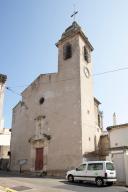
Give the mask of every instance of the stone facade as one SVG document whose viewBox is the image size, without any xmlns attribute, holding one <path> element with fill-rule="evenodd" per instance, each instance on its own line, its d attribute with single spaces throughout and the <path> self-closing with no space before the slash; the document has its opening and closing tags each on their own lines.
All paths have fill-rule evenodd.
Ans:
<svg viewBox="0 0 128 192">
<path fill-rule="evenodd" d="M 49 172 L 47 174 L 55 175 L 63 173 L 70 168 L 78 166 L 82 161 L 84 155 L 87 158 L 88 153 L 93 152 L 97 149 L 100 135 L 101 133 L 101 129 L 96 122 L 97 115 L 95 115 L 95 107 L 99 108 L 94 99 L 93 93 L 91 52 L 93 48 L 87 38 L 82 31 L 80 26 L 75 21 L 71 26 L 66 29 L 61 38 L 56 45 L 58 48 L 58 73 L 46 74 L 42 74 L 29 86 L 22 92 L 22 101 L 19 102 L 13 110 L 12 128 L 11 151 L 11 170 L 19 170 L 23 161 L 22 169 L 32 171 L 40 170 Z M 43 165 L 41 168 L 41 160 Z"/>
<path fill-rule="evenodd" d="M 100 138 L 99 147 L 100 159 L 102 160 L 106 160 L 106 158 L 109 154 L 110 145 L 108 133 L 106 131 L 106 133 L 101 135 Z"/>
</svg>

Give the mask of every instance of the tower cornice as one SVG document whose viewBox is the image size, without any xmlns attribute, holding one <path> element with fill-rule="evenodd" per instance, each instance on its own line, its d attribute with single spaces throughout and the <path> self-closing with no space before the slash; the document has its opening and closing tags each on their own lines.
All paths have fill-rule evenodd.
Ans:
<svg viewBox="0 0 128 192">
<path fill-rule="evenodd" d="M 62 35 L 61 38 L 56 44 L 57 48 L 59 45 L 60 44 L 61 44 L 66 40 L 78 34 L 79 34 L 89 47 L 92 52 L 94 49 L 92 45 L 91 44 L 88 39 L 83 32 L 80 26 L 75 22 L 73 22 L 71 26 L 68 27 Z"/>
</svg>

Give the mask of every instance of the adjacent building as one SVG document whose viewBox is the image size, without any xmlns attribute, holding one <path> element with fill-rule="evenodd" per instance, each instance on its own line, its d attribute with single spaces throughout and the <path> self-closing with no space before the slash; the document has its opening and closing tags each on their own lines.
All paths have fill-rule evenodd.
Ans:
<svg viewBox="0 0 128 192">
<path fill-rule="evenodd" d="M 117 170 L 117 178 L 118 182 L 120 182 L 124 183 L 128 185 L 128 123 L 125 124 L 115 125 L 107 127 L 109 137 L 110 147 L 110 153 L 109 155 L 111 160 L 114 162 L 116 170 Z"/>
<path fill-rule="evenodd" d="M 0 74 L 0 132 L 4 131 L 3 130 L 4 125 L 3 110 L 4 98 L 5 84 L 7 77 L 6 75 Z"/>
<path fill-rule="evenodd" d="M 9 129 L 5 128 L 4 127 L 4 121 L 3 112 L 4 98 L 5 84 L 7 77 L 6 75 L 0 74 L 0 168 L 2 168 L 4 166 L 2 160 L 3 159 L 9 159 L 8 153 L 10 149 L 10 139 L 11 135 Z"/>
<path fill-rule="evenodd" d="M 83 32 L 80 26 L 75 22 L 65 30 L 60 39 L 56 44 L 58 51 L 58 73 L 42 74 L 27 87 L 22 93 L 22 100 L 13 108 L 12 127 L 11 150 L 11 170 L 19 170 L 21 166 L 23 170 L 34 171 L 45 171 L 50 175 L 59 175 L 64 173 L 64 172 L 72 167 L 76 167 L 82 162 L 83 158 L 88 159 L 94 159 L 98 157 L 99 145 L 99 140 L 102 130 L 102 114 L 99 110 L 99 106 L 100 102 L 93 96 L 93 83 L 92 68 L 93 70 L 91 55 L 93 48 L 87 37 Z"/>
</svg>

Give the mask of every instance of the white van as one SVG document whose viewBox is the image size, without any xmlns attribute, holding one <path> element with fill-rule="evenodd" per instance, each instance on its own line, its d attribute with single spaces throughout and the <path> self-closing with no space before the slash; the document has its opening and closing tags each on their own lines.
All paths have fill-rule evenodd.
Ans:
<svg viewBox="0 0 128 192">
<path fill-rule="evenodd" d="M 113 163 L 109 161 L 87 161 L 79 166 L 79 167 L 74 170 L 68 171 L 66 175 L 66 179 L 71 182 L 76 181 L 88 181 L 94 182 L 98 185 L 96 186 L 102 186 L 104 184 L 111 185 L 118 180 L 116 178 L 116 172 Z"/>
</svg>

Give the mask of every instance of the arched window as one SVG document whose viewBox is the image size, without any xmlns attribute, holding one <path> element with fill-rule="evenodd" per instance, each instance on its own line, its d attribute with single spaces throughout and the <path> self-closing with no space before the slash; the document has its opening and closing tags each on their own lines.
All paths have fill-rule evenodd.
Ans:
<svg viewBox="0 0 128 192">
<path fill-rule="evenodd" d="M 84 56 L 85 61 L 88 63 L 90 62 L 90 55 L 86 47 L 84 46 L 83 54 Z"/>
<path fill-rule="evenodd" d="M 101 127 L 101 121 L 100 114 L 98 114 L 98 126 Z"/>
<path fill-rule="evenodd" d="M 64 45 L 63 50 L 63 54 L 64 60 L 65 60 L 72 57 L 72 47 L 70 43 L 66 43 L 68 44 Z"/>
</svg>

